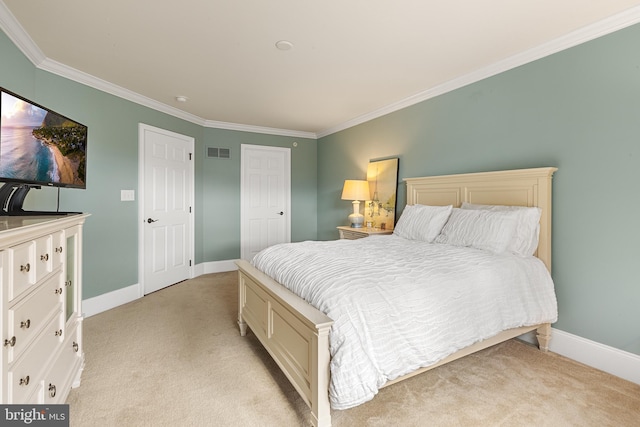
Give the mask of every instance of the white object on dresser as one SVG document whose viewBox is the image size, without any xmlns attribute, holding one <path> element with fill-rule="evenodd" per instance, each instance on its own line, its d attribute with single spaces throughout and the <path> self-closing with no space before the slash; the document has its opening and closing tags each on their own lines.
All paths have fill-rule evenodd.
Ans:
<svg viewBox="0 0 640 427">
<path fill-rule="evenodd" d="M 55 404 L 64 403 L 71 388 L 80 385 L 80 377 L 84 364 L 84 355 L 82 347 L 82 314 L 81 309 L 82 293 L 82 226 L 88 214 L 61 216 L 0 216 L 0 299 L 2 310 L 0 321 L 1 338 L 3 347 L 0 353 L 0 402 L 4 404 Z"/>
<path fill-rule="evenodd" d="M 370 236 L 371 235 L 385 235 L 392 234 L 394 230 L 383 230 L 376 228 L 354 228 L 347 226 L 338 226 L 337 228 L 339 232 L 340 239 L 346 239 L 353 240 Z"/>
</svg>

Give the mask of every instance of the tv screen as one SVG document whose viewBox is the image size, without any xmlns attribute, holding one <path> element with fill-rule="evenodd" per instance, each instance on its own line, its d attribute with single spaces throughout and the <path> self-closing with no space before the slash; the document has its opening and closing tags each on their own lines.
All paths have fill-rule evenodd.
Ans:
<svg viewBox="0 0 640 427">
<path fill-rule="evenodd" d="M 33 185 L 81 188 L 86 188 L 86 161 L 87 127 L 77 122 L 30 101 L 0 87 L 1 94 L 0 107 L 0 182 L 20 183 Z"/>
</svg>

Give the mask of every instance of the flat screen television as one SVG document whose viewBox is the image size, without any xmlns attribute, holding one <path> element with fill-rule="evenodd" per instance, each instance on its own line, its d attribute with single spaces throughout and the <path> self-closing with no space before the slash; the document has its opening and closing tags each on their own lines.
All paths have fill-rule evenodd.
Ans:
<svg viewBox="0 0 640 427">
<path fill-rule="evenodd" d="M 4 187 L 23 188 L 22 200 L 29 188 L 44 186 L 77 188 L 86 189 L 86 169 L 87 127 L 71 119 L 0 87 L 0 182 L 6 182 Z M 4 204 L 2 209 L 6 211 L 6 200 L 0 200 Z M 21 200 L 17 209 L 21 210 Z M 5 189 L 5 194 L 10 191 Z"/>
</svg>

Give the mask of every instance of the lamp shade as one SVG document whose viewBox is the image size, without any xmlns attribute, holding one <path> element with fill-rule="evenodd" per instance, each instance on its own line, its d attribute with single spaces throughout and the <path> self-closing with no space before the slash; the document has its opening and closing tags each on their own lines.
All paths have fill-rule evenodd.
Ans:
<svg viewBox="0 0 640 427">
<path fill-rule="evenodd" d="M 360 201 L 368 200 L 370 197 L 368 180 L 345 180 L 342 195 L 342 200 L 352 200 L 353 206 L 353 213 L 349 215 L 349 220 L 352 228 L 361 228 L 364 221 L 364 216 L 359 211 Z"/>
<path fill-rule="evenodd" d="M 368 181 L 364 180 L 345 180 L 342 194 L 341 199 L 343 200 L 362 201 L 370 199 L 369 186 Z"/>
</svg>

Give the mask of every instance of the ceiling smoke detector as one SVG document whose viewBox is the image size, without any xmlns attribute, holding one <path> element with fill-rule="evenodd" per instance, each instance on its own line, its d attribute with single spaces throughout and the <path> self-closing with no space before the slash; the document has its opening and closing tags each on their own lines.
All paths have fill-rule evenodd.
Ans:
<svg viewBox="0 0 640 427">
<path fill-rule="evenodd" d="M 189 99 L 185 96 L 177 96 L 175 97 L 176 101 L 177 101 L 181 103 L 184 103 Z"/>
<path fill-rule="evenodd" d="M 275 45 L 279 50 L 284 51 L 290 50 L 293 48 L 293 44 L 290 42 L 286 40 L 279 40 L 281 41 L 277 41 Z"/>
</svg>

